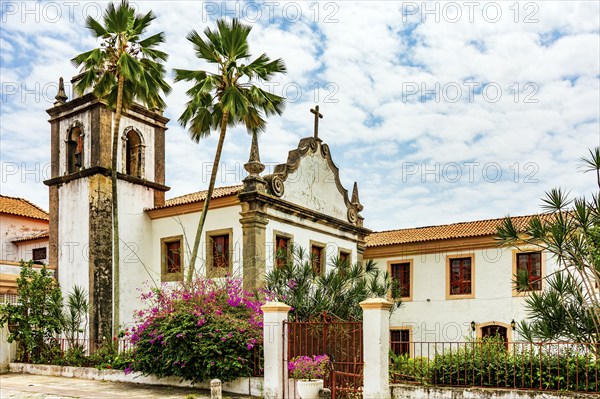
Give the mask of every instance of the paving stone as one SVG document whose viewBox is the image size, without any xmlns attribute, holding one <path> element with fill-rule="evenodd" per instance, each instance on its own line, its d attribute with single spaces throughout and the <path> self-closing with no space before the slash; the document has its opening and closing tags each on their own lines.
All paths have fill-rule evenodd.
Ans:
<svg viewBox="0 0 600 399">
<path fill-rule="evenodd" d="M 163 387 L 139 384 L 86 380 L 74 378 L 56 377 L 21 374 L 1 374 L 0 379 L 0 399 L 71 399 L 76 398 L 87 399 L 185 399 L 191 394 L 196 399 L 210 399 L 210 394 L 206 391 L 189 388 Z M 223 398 L 234 398 L 224 394 Z"/>
</svg>

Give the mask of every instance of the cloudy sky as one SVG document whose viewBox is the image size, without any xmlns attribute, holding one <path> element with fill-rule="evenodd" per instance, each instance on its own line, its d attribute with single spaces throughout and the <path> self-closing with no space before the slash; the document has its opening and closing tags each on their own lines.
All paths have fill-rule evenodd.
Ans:
<svg viewBox="0 0 600 399">
<path fill-rule="evenodd" d="M 344 185 L 350 190 L 354 181 L 358 182 L 367 227 L 376 230 L 432 225 L 537 212 L 544 191 L 561 185 L 579 196 L 596 191 L 593 176 L 579 172 L 579 158 L 600 142 L 600 10 L 598 1 L 494 2 L 300 1 L 234 2 L 156 1 L 134 3 L 142 11 L 154 10 L 157 16 L 149 33 L 165 31 L 167 41 L 163 48 L 171 55 L 166 68 L 205 68 L 194 56 L 186 35 L 192 28 L 201 31 L 220 17 L 238 17 L 253 26 L 250 41 L 252 53 L 284 58 L 289 74 L 271 84 L 270 90 L 288 98 L 288 106 L 282 117 L 273 117 L 260 140 L 262 160 L 268 167 L 284 161 L 301 137 L 312 135 L 312 116 L 308 110 L 318 102 L 325 117 L 321 120 L 320 137 L 329 144 Z M 49 195 L 41 181 L 49 177 L 50 131 L 45 110 L 53 105 L 59 75 L 67 81 L 77 72 L 68 60 L 97 44 L 84 26 L 85 16 L 99 17 L 107 2 L 1 1 L 0 73 L 2 83 L 0 121 L 2 176 L 0 193 L 27 198 L 47 209 Z M 177 83 L 167 100 L 166 116 L 170 118 L 166 147 L 166 178 L 171 197 L 206 188 L 216 142 L 216 135 L 195 145 L 177 121 L 185 103 L 186 83 Z M 218 185 L 233 184 L 242 180 L 250 139 L 241 127 L 228 132 Z"/>
</svg>

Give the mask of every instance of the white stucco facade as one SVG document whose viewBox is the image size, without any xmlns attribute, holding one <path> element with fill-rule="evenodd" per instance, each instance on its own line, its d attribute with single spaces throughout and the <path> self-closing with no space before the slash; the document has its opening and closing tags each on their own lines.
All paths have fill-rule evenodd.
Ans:
<svg viewBox="0 0 600 399">
<path fill-rule="evenodd" d="M 76 285 L 89 292 L 89 198 L 89 185 L 86 180 L 80 179 L 71 182 L 59 191 L 59 211 L 58 226 L 60 233 L 58 237 L 58 243 L 59 281 L 64 293 L 68 292 Z"/>
<path fill-rule="evenodd" d="M 489 239 L 490 245 L 485 248 L 464 249 L 457 251 L 426 252 L 403 255 L 400 247 L 397 254 L 373 258 L 381 270 L 389 270 L 390 264 L 411 262 L 411 297 L 403 299 L 403 305 L 393 313 L 390 319 L 390 329 L 409 329 L 411 342 L 461 342 L 481 335 L 481 328 L 490 325 L 497 325 L 507 328 L 508 341 L 520 340 L 517 332 L 512 330 L 511 325 L 512 320 L 518 322 L 526 318 L 525 295 L 516 292 L 514 282 L 516 252 L 523 252 L 508 248 L 501 248 L 493 245 L 493 237 Z M 472 288 L 472 297 L 466 298 L 449 294 L 449 259 L 466 258 L 471 257 Z M 542 252 L 542 275 L 551 274 L 556 268 L 555 261 L 550 254 Z M 370 253 L 376 252 L 379 248 L 369 248 L 366 253 L 369 258 Z M 420 344 L 410 347 L 419 352 Z M 443 241 L 430 247 L 438 246 L 443 248 Z M 472 322 L 475 322 L 475 331 L 472 330 Z M 422 347 L 424 353 L 428 348 Z M 530 251 L 538 251 L 534 247 Z"/>
</svg>

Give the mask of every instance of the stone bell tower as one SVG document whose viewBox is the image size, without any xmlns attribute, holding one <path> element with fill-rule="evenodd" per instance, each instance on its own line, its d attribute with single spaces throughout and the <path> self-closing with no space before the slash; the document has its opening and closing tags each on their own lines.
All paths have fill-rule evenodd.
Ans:
<svg viewBox="0 0 600 399">
<path fill-rule="evenodd" d="M 118 153 L 118 186 L 121 262 L 118 272 L 113 267 L 111 162 L 114 113 L 91 93 L 68 100 L 64 90 L 64 79 L 60 78 L 59 89 L 54 106 L 46 111 L 50 115 L 51 135 L 51 177 L 43 183 L 49 186 L 50 208 L 50 263 L 58 265 L 58 278 L 65 297 L 76 284 L 89 292 L 89 338 L 94 340 L 113 335 L 112 327 L 121 319 L 119 302 L 129 300 L 130 293 L 128 288 L 143 267 L 150 243 L 145 233 L 150 228 L 144 209 L 164 204 L 164 194 L 169 188 L 164 185 L 165 130 L 168 119 L 158 113 L 135 104 L 123 115 L 120 125 Z M 76 76 L 71 83 L 78 81 Z"/>
</svg>

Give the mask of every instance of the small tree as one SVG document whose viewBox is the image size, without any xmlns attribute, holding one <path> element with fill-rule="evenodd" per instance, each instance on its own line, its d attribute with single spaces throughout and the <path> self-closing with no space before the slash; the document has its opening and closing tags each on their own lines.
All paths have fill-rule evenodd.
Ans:
<svg viewBox="0 0 600 399">
<path fill-rule="evenodd" d="M 87 316 L 89 308 L 88 304 L 86 291 L 81 286 L 74 286 L 72 291 L 68 295 L 65 308 L 63 312 L 63 316 L 61 320 L 64 333 L 71 349 L 76 347 L 84 349 L 84 344 L 80 341 L 81 337 L 85 342 L 86 336 L 88 319 Z"/>
<path fill-rule="evenodd" d="M 53 349 L 56 348 L 56 336 L 61 332 L 62 318 L 62 295 L 57 283 L 44 265 L 39 271 L 33 270 L 33 261 L 25 262 L 21 261 L 21 269 L 20 276 L 17 280 L 19 298 L 16 305 L 8 303 L 0 306 L 0 326 L 8 323 L 10 331 L 8 342 L 18 341 L 17 359 L 22 361 L 37 363 L 48 361 L 54 357 Z"/>
<path fill-rule="evenodd" d="M 394 303 L 391 312 L 401 305 L 399 287 L 387 272 L 382 273 L 373 260 L 367 260 L 364 265 L 360 263 L 351 264 L 338 258 L 332 258 L 330 263 L 332 267 L 325 273 L 319 275 L 313 266 L 313 255 L 308 256 L 304 248 L 296 247 L 291 250 L 292 256 L 288 257 L 281 253 L 277 254 L 283 266 L 276 267 L 268 272 L 265 281 L 267 290 L 273 293 L 276 297 L 292 307 L 290 317 L 298 321 L 314 320 L 322 316 L 323 312 L 342 320 L 362 320 L 362 310 L 359 305 L 361 301 L 374 297 L 390 297 Z"/>
<path fill-rule="evenodd" d="M 520 322 L 519 331 L 528 341 L 539 340 L 547 341 L 567 339 L 576 342 L 598 343 L 600 339 L 600 295 L 598 288 L 600 281 L 600 200 L 599 194 L 594 194 L 591 199 L 581 198 L 571 198 L 568 193 L 559 188 L 548 191 L 543 201 L 544 213 L 532 218 L 524 230 L 517 229 L 510 218 L 506 218 L 496 231 L 500 244 L 519 248 L 524 245 L 536 247 L 553 255 L 557 265 L 557 270 L 544 278 L 547 286 L 545 290 L 540 292 L 532 291 L 526 299 L 526 307 L 529 313 L 528 320 Z M 582 158 L 585 172 L 595 172 L 600 189 L 600 147 L 590 151 L 590 158 Z M 530 289 L 531 284 L 527 273 L 517 273 L 514 280 L 518 290 L 525 291 Z"/>
</svg>

